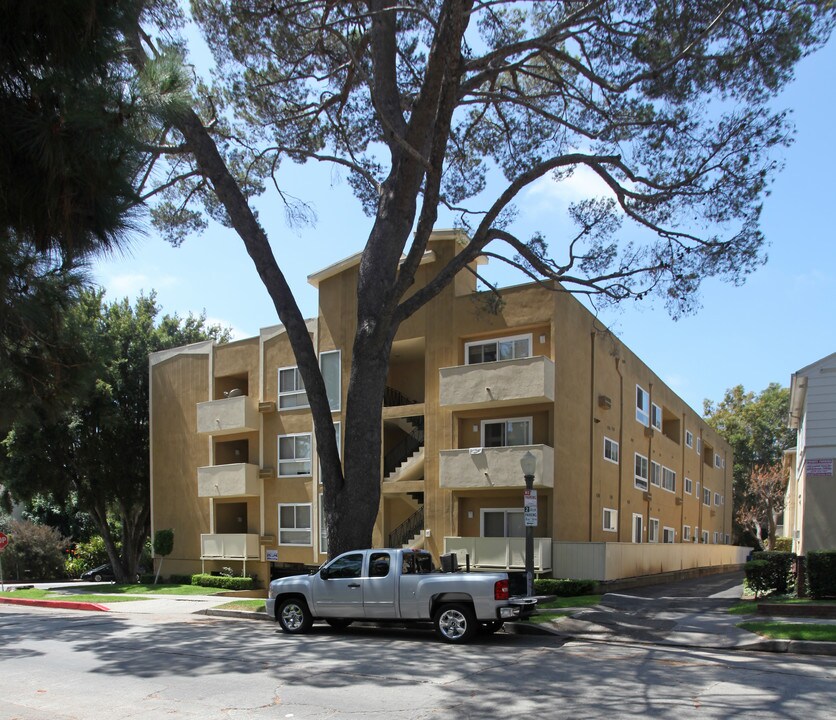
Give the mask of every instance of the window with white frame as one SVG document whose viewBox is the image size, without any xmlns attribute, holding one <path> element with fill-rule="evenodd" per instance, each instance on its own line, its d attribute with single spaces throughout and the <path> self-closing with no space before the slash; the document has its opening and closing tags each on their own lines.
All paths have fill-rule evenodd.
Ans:
<svg viewBox="0 0 836 720">
<path fill-rule="evenodd" d="M 707 506 L 711 506 L 711 493 L 710 489 L 703 487 L 703 504 Z"/>
<path fill-rule="evenodd" d="M 469 342 L 465 344 L 465 364 L 475 364 L 531 357 L 532 334 L 527 334 L 502 338 Z"/>
<path fill-rule="evenodd" d="M 618 515 L 618 511 L 614 509 L 604 508 L 603 511 L 603 530 L 606 532 L 617 532 Z"/>
<path fill-rule="evenodd" d="M 687 447 L 689 448 L 693 448 L 693 433 L 690 431 L 686 430 L 685 433 L 685 442 Z"/>
<path fill-rule="evenodd" d="M 308 407 L 309 404 L 302 378 L 297 366 L 281 368 L 278 371 L 278 389 L 279 409 L 291 409 L 295 408 Z"/>
<path fill-rule="evenodd" d="M 319 510 L 318 514 L 319 522 L 319 554 L 327 554 L 328 550 L 327 539 L 327 530 L 325 521 L 324 502 L 324 496 L 320 492 L 318 506 Z"/>
<path fill-rule="evenodd" d="M 642 543 L 643 537 L 643 516 L 640 514 L 633 513 L 632 518 L 632 543 Z"/>
<path fill-rule="evenodd" d="M 724 505 L 724 495 L 721 494 L 720 497 L 720 503 L 719 503 L 721 506 Z"/>
<path fill-rule="evenodd" d="M 683 542 L 691 542 L 691 527 L 688 525 L 683 525 L 683 532 L 682 534 L 683 538 Z"/>
<path fill-rule="evenodd" d="M 675 543 L 675 532 L 674 528 L 669 527 L 665 526 L 662 533 L 662 543 Z"/>
<path fill-rule="evenodd" d="M 651 471 L 650 480 L 651 484 L 656 486 L 660 486 L 661 482 L 661 466 L 657 463 L 655 461 L 651 461 Z"/>
<path fill-rule="evenodd" d="M 525 537 L 524 511 L 522 508 L 486 508 L 481 510 L 480 527 L 482 537 Z"/>
<path fill-rule="evenodd" d="M 716 468 L 720 468 L 721 466 L 721 458 L 719 454 L 715 453 L 714 457 L 715 467 Z"/>
<path fill-rule="evenodd" d="M 310 503 L 288 503 L 279 505 L 279 545 L 289 545 L 312 546 L 312 515 Z"/>
<path fill-rule="evenodd" d="M 619 443 L 607 437 L 604 437 L 604 458 L 609 461 L 617 464 L 619 461 Z"/>
<path fill-rule="evenodd" d="M 707 531 L 703 531 L 702 534 L 702 544 L 709 544 L 709 532 Z"/>
<path fill-rule="evenodd" d="M 714 494 L 714 505 L 719 507 L 720 503 L 720 494 L 716 492 Z"/>
<path fill-rule="evenodd" d="M 696 440 L 696 452 L 697 454 L 701 454 L 701 438 L 698 437 Z"/>
<path fill-rule="evenodd" d="M 652 427 L 660 431 L 662 430 L 662 424 L 663 420 L 661 407 L 655 404 L 651 404 L 651 423 Z"/>
<path fill-rule="evenodd" d="M 695 526 L 694 531 L 694 535 L 693 540 L 696 544 L 699 540 L 700 533 L 699 530 L 699 526 Z"/>
<path fill-rule="evenodd" d="M 659 520 L 656 518 L 649 518 L 648 525 L 648 543 L 658 543 L 659 535 Z"/>
<path fill-rule="evenodd" d="M 322 352 L 320 355 L 320 369 L 324 381 L 330 409 L 334 411 L 340 410 L 341 404 L 341 350 Z"/>
<path fill-rule="evenodd" d="M 713 536 L 713 544 L 719 544 L 719 533 L 718 531 L 714 531 Z"/>
<path fill-rule="evenodd" d="M 684 479 L 684 490 L 686 494 L 693 494 L 693 483 L 692 479 L 686 476 Z"/>
<path fill-rule="evenodd" d="M 670 492 L 676 492 L 676 473 L 671 469 L 663 466 L 662 471 L 662 488 Z"/>
<path fill-rule="evenodd" d="M 485 420 L 481 422 L 481 441 L 482 447 L 502 447 L 530 445 L 532 441 L 532 418 L 523 418 L 502 419 L 494 420 Z"/>
<path fill-rule="evenodd" d="M 696 483 L 696 489 L 695 493 L 699 499 L 700 493 L 700 483 L 698 480 Z"/>
<path fill-rule="evenodd" d="M 278 436 L 278 477 L 286 477 L 307 476 L 311 475 L 311 433 L 298 434 Z"/>
<path fill-rule="evenodd" d="M 729 534 L 725 534 L 724 538 L 726 546 L 730 544 L 730 536 Z"/>
<path fill-rule="evenodd" d="M 646 426 L 649 426 L 650 414 L 650 406 L 649 393 L 636 384 L 636 420 Z"/>
<path fill-rule="evenodd" d="M 635 487 L 641 490 L 648 490 L 648 462 L 647 458 L 637 453 L 635 455 L 635 478 L 634 483 Z"/>
</svg>

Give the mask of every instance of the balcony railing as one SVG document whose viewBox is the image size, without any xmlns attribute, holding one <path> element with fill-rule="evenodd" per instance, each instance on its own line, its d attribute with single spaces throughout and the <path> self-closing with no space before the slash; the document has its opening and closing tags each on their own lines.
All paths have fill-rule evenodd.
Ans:
<svg viewBox="0 0 836 720">
<path fill-rule="evenodd" d="M 254 398 L 242 395 L 197 404 L 197 432 L 202 433 L 207 433 L 211 435 L 220 435 L 259 430 L 259 417 L 257 405 Z"/>
<path fill-rule="evenodd" d="M 198 468 L 197 476 L 199 497 L 250 497 L 259 495 L 259 467 L 253 464 L 245 463 L 235 463 L 230 464 L 202 467 Z"/>
<path fill-rule="evenodd" d="M 521 459 L 525 453 L 530 451 L 536 458 L 534 488 L 552 488 L 554 484 L 554 449 L 546 445 L 479 448 L 444 450 L 440 452 L 440 466 L 439 470 L 440 486 L 445 488 L 458 489 L 525 488 L 525 483 L 520 464 Z"/>
<path fill-rule="evenodd" d="M 465 566 L 465 556 L 469 555 L 470 566 L 480 568 L 497 568 L 509 570 L 523 570 L 525 566 L 525 538 L 519 537 L 444 537 L 444 553 L 457 553 L 460 568 Z M 534 550 L 533 567 L 536 572 L 546 572 L 552 569 L 552 538 L 534 538 Z"/>
<path fill-rule="evenodd" d="M 259 559 L 260 555 L 259 534 L 201 534 L 201 559 L 223 559 L 234 560 Z"/>
<path fill-rule="evenodd" d="M 527 358 L 450 367 L 440 369 L 440 388 L 439 393 L 441 406 L 456 410 L 488 405 L 496 407 L 546 402 L 554 402 L 555 365 L 549 358 L 538 356 Z"/>
</svg>

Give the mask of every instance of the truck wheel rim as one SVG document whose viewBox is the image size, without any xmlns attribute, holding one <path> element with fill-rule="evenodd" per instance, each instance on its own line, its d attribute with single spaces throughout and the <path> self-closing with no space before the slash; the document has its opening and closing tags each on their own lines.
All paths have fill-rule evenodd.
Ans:
<svg viewBox="0 0 836 720">
<path fill-rule="evenodd" d="M 467 620 L 462 613 L 457 610 L 447 610 L 441 616 L 439 620 L 439 626 L 444 636 L 450 639 L 457 639 L 461 637 L 465 634 L 467 627 Z"/>
<path fill-rule="evenodd" d="M 291 604 L 284 607 L 282 611 L 282 619 L 285 625 L 290 629 L 297 629 L 302 625 L 303 619 L 303 615 L 299 606 L 295 604 Z"/>
</svg>

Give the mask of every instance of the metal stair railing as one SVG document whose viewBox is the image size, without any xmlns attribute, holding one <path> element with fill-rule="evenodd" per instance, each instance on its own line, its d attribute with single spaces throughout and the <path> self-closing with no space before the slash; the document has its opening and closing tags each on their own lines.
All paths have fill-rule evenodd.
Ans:
<svg viewBox="0 0 836 720">
<path fill-rule="evenodd" d="M 384 455 L 384 461 L 383 476 L 385 478 L 393 472 L 424 445 L 424 434 L 422 429 L 417 429 L 405 436 L 404 439 L 388 452 Z"/>
<path fill-rule="evenodd" d="M 398 548 L 406 544 L 415 537 L 418 533 L 423 531 L 424 525 L 424 509 L 422 505 L 420 508 L 396 528 L 389 534 L 389 547 L 394 548 Z"/>
</svg>

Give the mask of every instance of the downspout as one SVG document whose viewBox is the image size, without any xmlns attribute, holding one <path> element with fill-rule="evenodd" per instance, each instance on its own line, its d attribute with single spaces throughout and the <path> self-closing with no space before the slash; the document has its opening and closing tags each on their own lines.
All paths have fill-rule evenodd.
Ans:
<svg viewBox="0 0 836 720">
<path fill-rule="evenodd" d="M 680 507 L 680 521 L 679 526 L 675 533 L 680 536 L 679 542 L 682 543 L 682 530 L 684 523 L 684 485 L 686 474 L 685 458 L 686 454 L 686 446 L 684 441 L 686 429 L 686 415 L 683 411 L 682 415 L 681 436 L 682 442 L 681 447 L 682 451 L 681 456 L 681 462 L 682 474 L 680 488 L 677 492 L 677 497 L 681 500 Z"/>
<path fill-rule="evenodd" d="M 589 436 L 589 496 L 588 500 L 589 506 L 587 515 L 588 517 L 588 542 L 592 542 L 593 526 L 593 494 L 594 472 L 595 449 L 594 434 L 594 426 L 597 421 L 595 415 L 595 331 L 590 333 L 591 351 L 590 399 Z M 619 444 L 619 460 L 620 458 L 620 446 Z"/>
</svg>

